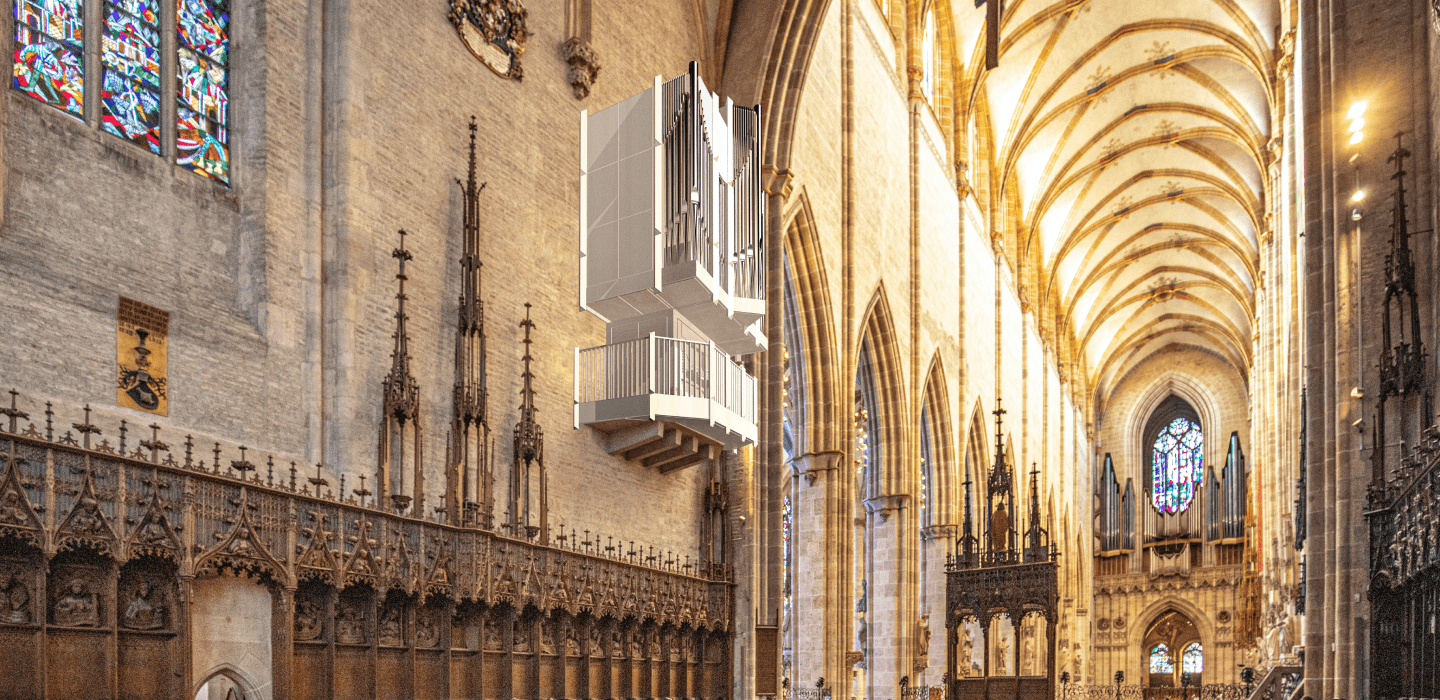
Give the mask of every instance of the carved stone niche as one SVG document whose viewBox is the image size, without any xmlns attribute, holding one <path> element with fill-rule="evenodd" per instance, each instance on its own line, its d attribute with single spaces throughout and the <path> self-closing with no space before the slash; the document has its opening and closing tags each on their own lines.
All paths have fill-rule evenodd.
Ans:
<svg viewBox="0 0 1440 700">
<path fill-rule="evenodd" d="M 36 605 L 39 598 L 36 594 L 38 588 L 37 573 L 32 563 L 24 558 L 18 557 L 0 557 L 0 626 L 30 626 L 39 625 L 40 619 Z"/>
<path fill-rule="evenodd" d="M 322 643 L 328 641 L 327 634 L 330 630 L 328 607 L 329 587 L 318 582 L 308 582 L 300 586 L 295 595 L 294 638 L 295 642 Z"/>
<path fill-rule="evenodd" d="M 48 581 L 47 604 L 49 624 L 59 627 L 82 629 L 101 629 L 110 627 L 109 613 L 112 603 L 109 595 L 111 576 L 107 560 L 87 552 L 79 553 L 72 552 L 59 555 L 51 563 L 51 573 Z"/>
<path fill-rule="evenodd" d="M 407 621 L 410 606 L 408 600 L 402 593 L 392 590 L 387 596 L 384 604 L 380 606 L 378 613 L 377 638 L 379 645 L 383 647 L 402 647 L 407 645 Z"/>
<path fill-rule="evenodd" d="M 441 647 L 443 630 L 442 625 L 443 621 L 450 618 L 445 601 L 437 597 L 433 597 L 418 609 L 415 617 L 414 632 L 414 642 L 417 649 L 435 649 Z"/>
<path fill-rule="evenodd" d="M 369 645 L 371 638 L 371 622 L 375 606 L 373 602 L 375 594 L 368 586 L 351 586 L 342 591 L 337 602 L 334 623 L 335 643 L 343 645 Z"/>
<path fill-rule="evenodd" d="M 128 563 L 121 571 L 118 589 L 117 620 L 121 630 L 147 632 L 173 632 L 175 628 L 175 614 L 178 599 L 174 566 L 165 561 L 143 558 Z"/>
<path fill-rule="evenodd" d="M 451 630 L 450 645 L 451 649 L 468 650 L 478 650 L 482 648 L 483 628 L 481 624 L 480 606 L 474 603 L 466 602 L 455 606 L 451 619 Z"/>
</svg>

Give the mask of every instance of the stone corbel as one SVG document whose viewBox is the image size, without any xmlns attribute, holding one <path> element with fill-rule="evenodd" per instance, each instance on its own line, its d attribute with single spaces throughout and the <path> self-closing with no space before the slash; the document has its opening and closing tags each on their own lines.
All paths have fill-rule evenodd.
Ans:
<svg viewBox="0 0 1440 700">
<path fill-rule="evenodd" d="M 839 462 L 843 457 L 843 453 L 836 451 L 826 451 L 828 452 L 810 453 L 797 457 L 790 462 L 791 468 L 796 475 L 805 477 L 807 486 L 814 486 L 817 478 L 821 473 L 836 470 Z"/>
<path fill-rule="evenodd" d="M 578 36 L 572 36 L 563 43 L 561 48 L 563 57 L 569 66 L 567 77 L 569 83 L 572 87 L 576 99 L 583 99 L 588 96 L 601 66 L 594 48 L 586 41 Z"/>
<path fill-rule="evenodd" d="M 879 516 L 882 522 L 886 522 L 893 513 L 904 508 L 911 497 L 907 494 L 893 494 L 891 495 L 884 495 L 869 499 L 865 499 L 864 503 L 868 512 Z"/>
<path fill-rule="evenodd" d="M 771 165 L 767 164 L 762 167 L 762 189 L 768 196 L 779 196 L 782 200 L 788 198 L 792 191 L 794 176 L 789 169 L 777 169 Z"/>
<path fill-rule="evenodd" d="M 958 538 L 958 526 L 951 524 L 941 524 L 928 526 L 922 529 L 922 537 L 924 541 L 943 540 L 952 540 Z"/>
</svg>

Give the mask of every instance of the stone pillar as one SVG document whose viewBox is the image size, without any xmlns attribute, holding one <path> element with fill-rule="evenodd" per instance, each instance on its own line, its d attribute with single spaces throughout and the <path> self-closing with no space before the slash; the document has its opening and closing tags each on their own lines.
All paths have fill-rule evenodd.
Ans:
<svg viewBox="0 0 1440 700">
<path fill-rule="evenodd" d="M 850 571 L 845 568 L 845 534 L 853 522 L 843 498 L 849 471 L 839 468 L 844 455 L 838 451 L 822 454 L 807 454 L 794 459 L 791 466 L 797 475 L 792 497 L 794 512 L 794 624 L 794 674 L 790 681 L 794 687 L 813 687 L 816 679 L 823 677 L 838 689 L 850 675 L 844 656 L 854 645 L 850 621 L 853 616 L 849 586 Z"/>
<path fill-rule="evenodd" d="M 912 677 L 912 685 L 936 684 L 948 667 L 949 656 L 946 645 L 948 634 L 946 628 L 946 558 L 958 533 L 957 525 L 944 524 L 927 527 L 923 532 L 924 562 L 924 588 L 921 592 L 923 599 L 920 614 L 928 614 L 928 627 L 930 636 L 926 669 L 919 678 Z"/>
<path fill-rule="evenodd" d="M 908 506 L 909 495 L 891 495 L 866 500 L 870 560 L 867 577 L 870 583 L 867 617 L 869 632 L 869 645 L 867 657 L 867 696 L 876 700 L 886 700 L 897 697 L 900 679 L 910 674 L 911 640 L 915 624 L 911 597 L 906 595 L 910 588 L 906 570 L 905 550 L 913 541 L 914 526 Z"/>
</svg>

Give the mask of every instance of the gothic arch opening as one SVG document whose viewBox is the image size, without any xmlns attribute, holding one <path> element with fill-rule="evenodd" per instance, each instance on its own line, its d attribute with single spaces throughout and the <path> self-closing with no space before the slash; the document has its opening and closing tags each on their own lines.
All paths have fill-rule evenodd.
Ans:
<svg viewBox="0 0 1440 700">
<path fill-rule="evenodd" d="M 232 666 L 224 665 L 213 670 L 210 674 L 198 687 L 193 700 L 254 700 L 260 696 L 240 671 Z"/>
<path fill-rule="evenodd" d="M 1142 647 L 1145 686 L 1152 688 L 1197 687 L 1202 684 L 1204 668 L 1204 650 L 1198 627 L 1189 617 L 1178 611 L 1171 609 L 1161 614 L 1147 630 Z"/>
</svg>

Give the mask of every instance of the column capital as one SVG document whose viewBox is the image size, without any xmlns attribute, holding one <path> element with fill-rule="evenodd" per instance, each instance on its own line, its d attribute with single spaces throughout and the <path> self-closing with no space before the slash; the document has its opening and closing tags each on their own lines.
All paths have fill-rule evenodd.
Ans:
<svg viewBox="0 0 1440 700">
<path fill-rule="evenodd" d="M 882 521 L 887 521 L 892 514 L 905 508 L 910 498 L 910 494 L 893 494 L 874 497 L 863 501 L 868 513 L 879 515 Z"/>
<path fill-rule="evenodd" d="M 782 199 L 787 199 L 791 193 L 794 177 L 793 173 L 787 168 L 776 169 L 773 165 L 766 164 L 762 168 L 762 189 L 767 195 L 780 197 Z"/>
</svg>

